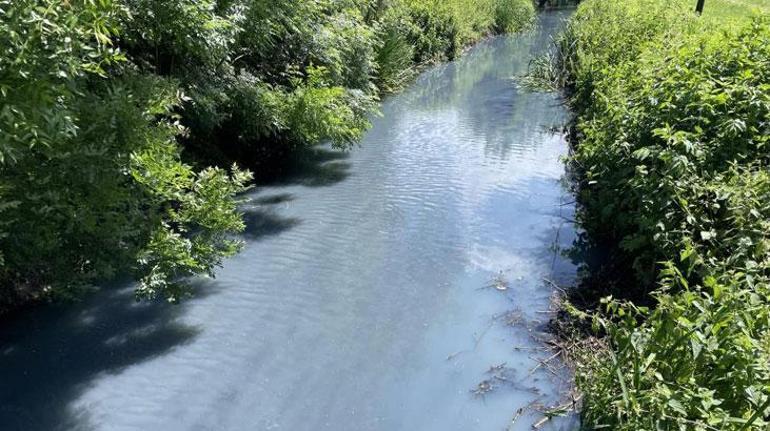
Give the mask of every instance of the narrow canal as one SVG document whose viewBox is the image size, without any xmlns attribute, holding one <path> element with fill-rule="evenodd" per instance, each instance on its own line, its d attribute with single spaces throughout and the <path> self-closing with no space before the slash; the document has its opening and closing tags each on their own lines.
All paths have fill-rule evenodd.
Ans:
<svg viewBox="0 0 770 431">
<path fill-rule="evenodd" d="M 106 289 L 78 305 L 37 311 L 0 330 L 0 430 L 159 430 L 415 431 L 526 430 L 540 417 L 526 412 L 508 429 L 518 409 L 535 403 L 554 404 L 566 383 L 546 367 L 538 367 L 538 360 L 548 356 L 537 339 L 545 324 L 553 287 L 543 279 L 569 284 L 576 269 L 557 252 L 573 239 L 571 198 L 562 185 L 567 144 L 553 129 L 567 120 L 557 95 L 526 92 L 511 78 L 526 71 L 529 60 L 549 47 L 549 37 L 562 25 L 563 13 L 541 14 L 537 29 L 525 35 L 495 38 L 479 44 L 458 61 L 427 70 L 406 91 L 386 99 L 361 147 L 348 154 L 322 149 L 283 183 L 254 190 L 245 208 L 248 222 L 245 251 L 225 264 L 215 280 L 199 281 L 196 296 L 180 306 L 131 302 L 131 288 Z M 542 429 L 569 429 L 569 424 L 554 422 Z"/>
</svg>

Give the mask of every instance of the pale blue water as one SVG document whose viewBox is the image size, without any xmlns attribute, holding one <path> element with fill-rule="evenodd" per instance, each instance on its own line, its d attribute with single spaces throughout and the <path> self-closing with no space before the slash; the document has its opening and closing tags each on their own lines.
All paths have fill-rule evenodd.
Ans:
<svg viewBox="0 0 770 431">
<path fill-rule="evenodd" d="M 102 291 L 80 305 L 37 311 L 0 330 L 0 430 L 121 430 L 458 431 L 507 429 L 517 410 L 534 402 L 554 404 L 568 383 L 542 368 L 531 374 L 539 359 L 550 356 L 534 338 L 547 320 L 551 289 L 544 277 L 567 284 L 575 277 L 575 268 L 554 252 L 554 245 L 568 245 L 573 238 L 570 197 L 560 184 L 565 169 L 559 159 L 568 151 L 563 137 L 547 130 L 567 120 L 558 96 L 521 91 L 511 77 L 524 72 L 531 58 L 546 49 L 564 14 L 541 15 L 539 29 L 527 35 L 495 38 L 480 44 L 457 62 L 427 70 L 409 89 L 384 101 L 381 114 L 359 148 L 347 155 L 323 149 L 285 184 L 255 190 L 246 208 L 249 225 L 244 253 L 226 262 L 216 280 L 200 281 L 197 297 L 179 306 L 132 303 L 130 289 Z M 525 413 L 510 430 L 528 430 L 540 416 Z M 470 392 L 487 378 L 497 387 L 481 398 Z M 502 271 L 508 291 L 484 288 Z M 488 368 L 504 363 L 506 368 L 496 380 Z M 549 429 L 571 429 L 564 422 Z"/>
</svg>

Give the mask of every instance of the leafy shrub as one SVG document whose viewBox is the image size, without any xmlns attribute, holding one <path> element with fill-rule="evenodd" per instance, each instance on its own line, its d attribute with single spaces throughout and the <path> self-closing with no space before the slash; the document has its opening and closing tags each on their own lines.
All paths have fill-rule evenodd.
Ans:
<svg viewBox="0 0 770 431">
<path fill-rule="evenodd" d="M 161 75 L 183 76 L 190 72 L 215 72 L 227 59 L 236 34 L 240 31 L 239 25 L 242 18 L 238 16 L 238 9 L 222 11 L 216 0 L 180 0 L 168 1 L 146 0 L 121 0 L 121 4 L 127 12 L 121 23 L 119 43 L 130 54 L 133 61 Z"/>
<path fill-rule="evenodd" d="M 406 0 L 401 10 L 406 14 L 411 24 L 408 29 L 407 39 L 414 46 L 415 62 L 419 63 L 444 59 L 454 59 L 460 47 L 460 39 L 457 19 L 446 4 L 441 4 L 437 2 Z"/>
<path fill-rule="evenodd" d="M 770 140 L 770 27 L 766 18 L 735 26 L 717 26 L 684 10 L 690 3 L 646 0 L 617 2 L 590 1 L 581 6 L 560 43 L 560 70 L 566 71 L 577 115 L 578 142 L 571 160 L 580 169 L 580 221 L 594 241 L 611 246 L 618 261 L 627 263 L 637 282 L 626 290 L 650 292 L 655 304 L 652 310 L 624 301 L 605 299 L 605 309 L 592 317 L 598 331 L 606 335 L 607 351 L 583 353 L 578 363 L 577 380 L 584 395 L 584 427 L 626 430 L 688 429 L 766 429 L 770 401 L 770 328 L 768 295 L 770 284 L 768 234 L 770 225 L 767 145 Z"/>
<path fill-rule="evenodd" d="M 496 32 L 500 33 L 515 32 L 519 31 L 531 22 L 533 15 L 533 3 L 528 1 L 506 0 L 497 0 L 495 3 L 495 12 L 494 27 Z"/>
<path fill-rule="evenodd" d="M 572 99 L 580 113 L 582 109 L 591 109 L 594 103 L 602 103 L 593 92 L 595 81 L 602 77 L 607 66 L 612 65 L 627 64 L 634 61 L 651 44 L 664 42 L 679 35 L 688 24 L 692 24 L 695 18 L 687 1 L 662 2 L 658 0 L 641 0 L 636 2 L 623 1 L 617 2 L 608 2 L 600 7 L 589 4 L 580 8 L 578 12 L 568 24 L 567 28 L 557 41 L 560 57 L 558 58 L 559 68 L 566 73 L 567 84 L 576 95 Z"/>
<path fill-rule="evenodd" d="M 127 36 L 122 44 L 139 65 L 150 66 L 148 70 L 178 79 L 190 99 L 184 106 L 183 123 L 191 130 L 186 145 L 199 154 L 219 154 L 263 169 L 262 163 L 273 163 L 272 155 L 328 141 L 339 147 L 349 148 L 365 130 L 379 90 L 395 90 L 407 81 L 416 64 L 455 56 L 462 47 L 491 32 L 518 29 L 533 15 L 529 0 L 454 0 L 449 2 L 426 0 L 362 1 L 313 0 L 309 2 L 250 0 L 225 2 L 148 2 L 144 0 L 130 0 Z M 500 15 L 509 21 L 495 26 L 496 10 L 510 12 Z M 464 13 L 470 9 L 479 10 L 478 15 Z M 316 70 L 323 70 L 323 79 L 317 78 Z"/>
<path fill-rule="evenodd" d="M 452 0 L 448 1 L 428 0 L 394 0 L 381 10 L 378 17 L 377 28 L 381 43 L 377 52 L 378 75 L 376 83 L 387 91 L 399 88 L 414 72 L 414 67 L 425 63 L 455 58 L 463 48 L 490 34 L 520 31 L 529 25 L 534 17 L 534 9 L 531 0 Z M 471 9 L 475 13 L 467 13 Z"/>
<path fill-rule="evenodd" d="M 120 59 L 120 54 L 110 46 L 110 39 L 117 31 L 114 21 L 121 11 L 113 5 L 98 6 L 86 1 L 77 2 L 65 8 L 56 0 L 36 1 L 0 1 L 1 21 L 0 42 L 4 48 L 0 60 L 0 94 L 3 100 L 0 117 L 0 162 L 12 162 L 30 148 L 52 145 L 58 140 L 73 136 L 76 132 L 75 120 L 68 112 L 68 103 L 77 95 L 69 83 L 86 74 L 106 74 L 104 67 Z"/>
<path fill-rule="evenodd" d="M 412 77 L 415 72 L 413 65 L 415 54 L 415 47 L 407 40 L 409 21 L 398 13 L 389 13 L 381 22 L 377 30 L 381 45 L 377 48 L 375 61 L 378 66 L 375 81 L 375 85 L 386 92 L 394 91 L 401 87 Z"/>
<path fill-rule="evenodd" d="M 407 34 L 407 39 L 415 46 L 415 61 L 419 63 L 439 59 L 453 59 L 462 48 L 490 34 L 523 30 L 532 20 L 535 11 L 530 0 L 453 0 L 449 1 L 429 0 L 401 0 L 396 7 L 413 24 Z"/>
<path fill-rule="evenodd" d="M 314 43 L 319 45 L 318 52 L 312 59 L 314 65 L 325 67 L 328 84 L 369 92 L 376 91 L 372 82 L 376 73 L 377 65 L 375 61 L 375 48 L 378 43 L 374 29 L 363 23 L 363 18 L 356 9 L 347 9 L 331 16 L 323 25 L 319 33 L 314 36 Z"/>
<path fill-rule="evenodd" d="M 175 82 L 150 75 L 138 75 L 111 46 L 123 10 L 108 1 L 42 1 L 0 2 L 0 32 L 8 49 L 0 58 L 3 64 L 0 82 L 3 97 L 1 182 L 4 191 L 5 227 L 9 234 L 2 239 L 4 262 L 0 278 L 3 288 L 2 308 L 40 296 L 70 296 L 86 284 L 134 266 L 141 276 L 155 269 L 145 265 L 142 256 L 167 245 L 149 238 L 161 228 L 198 243 L 202 252 L 167 254 L 154 262 L 169 267 L 192 267 L 184 274 L 178 271 L 159 274 L 156 278 L 163 284 L 150 291 L 142 287 L 138 292 L 177 300 L 181 288 L 167 289 L 179 276 L 201 272 L 232 252 L 236 245 L 223 237 L 242 228 L 235 207 L 234 195 L 242 190 L 249 176 L 236 170 L 232 178 L 223 172 L 197 174 L 180 162 L 175 137 L 182 131 L 171 113 L 180 100 Z M 203 192 L 215 183 L 222 192 L 215 200 Z M 212 211 L 206 214 L 195 209 L 203 205 Z M 198 177 L 196 183 L 186 183 L 184 179 Z"/>
</svg>

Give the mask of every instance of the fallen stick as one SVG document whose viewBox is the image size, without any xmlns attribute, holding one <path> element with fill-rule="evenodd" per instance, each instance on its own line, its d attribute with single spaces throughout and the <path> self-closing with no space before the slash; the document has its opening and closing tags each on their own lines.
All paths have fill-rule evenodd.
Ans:
<svg viewBox="0 0 770 431">
<path fill-rule="evenodd" d="M 527 377 L 528 377 L 535 373 L 541 366 L 545 366 L 552 360 L 559 356 L 559 355 L 563 352 L 559 351 L 555 353 L 555 354 L 548 358 L 544 360 L 538 361 L 539 362 L 537 366 L 536 366 L 529 372 Z"/>
<path fill-rule="evenodd" d="M 511 431 L 516 422 L 522 415 L 524 411 L 524 408 L 519 408 L 514 416 L 511 421 L 508 427 L 507 426 L 507 431 Z"/>
</svg>

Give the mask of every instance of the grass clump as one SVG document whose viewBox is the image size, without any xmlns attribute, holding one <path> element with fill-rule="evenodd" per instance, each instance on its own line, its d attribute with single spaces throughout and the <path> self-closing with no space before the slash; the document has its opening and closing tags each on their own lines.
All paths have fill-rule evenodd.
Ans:
<svg viewBox="0 0 770 431">
<path fill-rule="evenodd" d="M 590 0 L 582 5 L 557 44 L 554 73 L 568 89 L 577 115 L 575 148 L 571 160 L 578 173 L 579 219 L 593 244 L 605 247 L 623 281 L 603 279 L 615 297 L 605 297 L 590 314 L 568 306 L 574 316 L 591 324 L 594 335 L 603 337 L 604 350 L 578 352 L 576 379 L 583 396 L 583 426 L 587 429 L 640 430 L 766 430 L 770 416 L 770 175 L 768 171 L 770 134 L 770 22 L 767 17 L 736 12 L 753 9 L 745 1 L 739 8 L 732 2 L 709 1 L 703 18 L 694 15 L 690 1 L 649 0 L 609 2 Z M 730 18 L 717 21 L 722 6 Z"/>
</svg>

